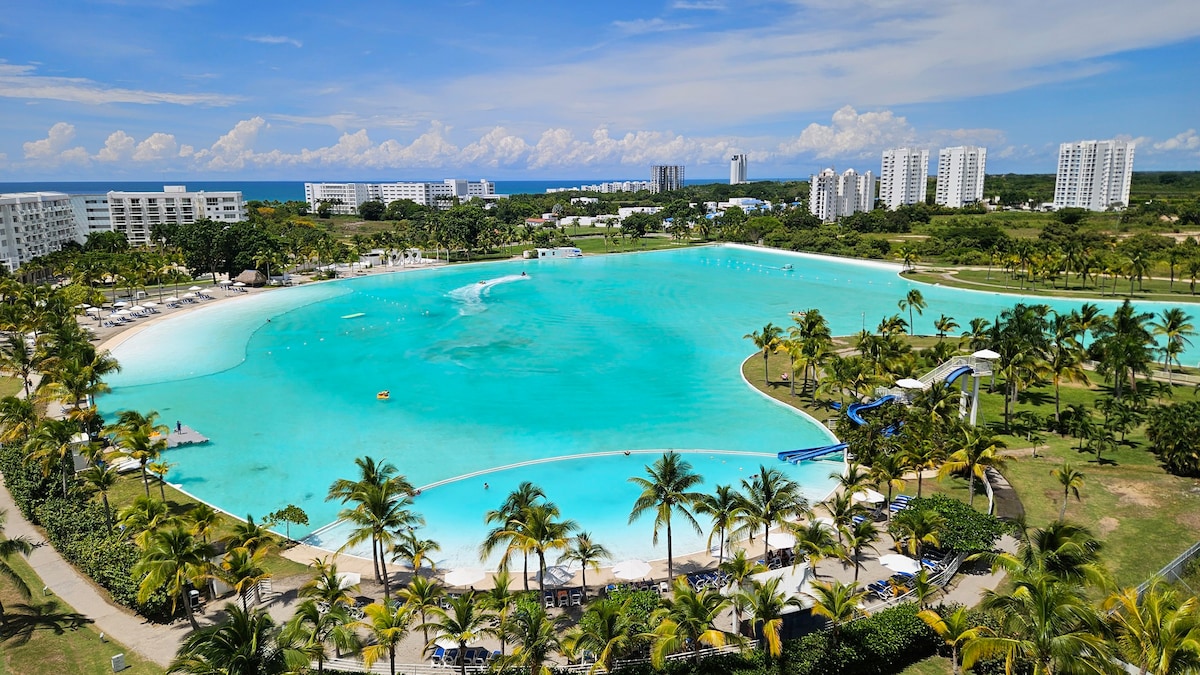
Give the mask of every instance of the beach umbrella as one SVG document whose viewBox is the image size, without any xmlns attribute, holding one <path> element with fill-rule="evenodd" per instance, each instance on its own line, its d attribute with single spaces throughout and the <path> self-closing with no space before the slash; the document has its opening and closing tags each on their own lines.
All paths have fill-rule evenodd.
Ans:
<svg viewBox="0 0 1200 675">
<path fill-rule="evenodd" d="M 361 574 L 354 572 L 339 572 L 336 577 L 343 586 L 350 586 L 359 585 L 361 582 Z"/>
<path fill-rule="evenodd" d="M 924 389 L 925 387 L 924 383 L 912 378 L 904 378 L 896 381 L 896 386 L 906 389 Z"/>
<path fill-rule="evenodd" d="M 796 539 L 792 534 L 784 532 L 770 532 L 767 537 L 767 547 L 772 550 L 779 549 L 789 549 L 794 547 L 796 543 Z"/>
<path fill-rule="evenodd" d="M 100 314 L 103 310 L 97 307 L 89 307 L 84 311 L 88 314 L 95 315 Z"/>
<path fill-rule="evenodd" d="M 575 575 L 575 571 L 564 565 L 556 565 L 552 566 L 548 566 L 545 572 L 545 585 L 555 587 L 568 585 L 572 580 Z M 535 580 L 541 581 L 542 577 L 541 571 L 535 575 Z"/>
<path fill-rule="evenodd" d="M 906 556 L 897 554 L 890 554 L 879 557 L 878 562 L 887 568 L 896 572 L 915 574 L 919 572 L 921 568 L 920 562 Z"/>
<path fill-rule="evenodd" d="M 171 303 L 178 302 L 179 300 L 180 299 L 175 296 L 170 296 L 166 298 L 165 297 L 164 302 Z"/>
<path fill-rule="evenodd" d="M 990 360 L 998 359 L 1002 356 L 998 353 L 989 349 L 985 349 L 974 352 L 971 356 L 975 358 Z"/>
<path fill-rule="evenodd" d="M 124 301 L 113 302 L 113 307 L 120 308 L 122 308 L 128 306 L 128 303 Z"/>
<path fill-rule="evenodd" d="M 449 571 L 444 575 L 444 580 L 447 585 L 460 587 L 469 585 L 482 580 L 486 577 L 486 573 L 481 567 L 460 567 Z"/>
<path fill-rule="evenodd" d="M 198 291 L 202 290 L 201 287 L 197 286 L 192 286 L 187 289 L 190 291 Z"/>
<path fill-rule="evenodd" d="M 616 578 L 629 580 L 645 578 L 650 572 L 651 568 L 650 564 L 644 561 L 636 559 L 628 559 L 615 564 L 612 569 L 612 573 Z"/>
<path fill-rule="evenodd" d="M 151 301 L 144 303 L 143 307 L 150 308 L 158 306 L 158 302 Z"/>
<path fill-rule="evenodd" d="M 204 295 L 210 295 L 214 293 L 215 292 L 211 289 L 203 289 L 199 291 L 199 294 Z"/>
<path fill-rule="evenodd" d="M 182 296 L 185 299 L 192 299 L 196 298 L 196 294 L 194 293 L 187 293 Z"/>
<path fill-rule="evenodd" d="M 227 279 L 225 279 L 218 281 L 219 285 L 226 286 L 230 285 L 231 281 Z"/>
<path fill-rule="evenodd" d="M 862 491 L 857 492 L 852 495 L 852 499 L 855 501 L 865 502 L 874 504 L 883 502 L 887 499 L 883 494 L 871 489 L 867 489 Z"/>
<path fill-rule="evenodd" d="M 145 307 L 141 305 L 135 305 L 130 308 L 130 311 L 135 313 L 145 311 Z"/>
<path fill-rule="evenodd" d="M 232 284 L 232 285 L 239 288 L 244 287 L 246 284 L 244 282 L 238 281 Z"/>
</svg>

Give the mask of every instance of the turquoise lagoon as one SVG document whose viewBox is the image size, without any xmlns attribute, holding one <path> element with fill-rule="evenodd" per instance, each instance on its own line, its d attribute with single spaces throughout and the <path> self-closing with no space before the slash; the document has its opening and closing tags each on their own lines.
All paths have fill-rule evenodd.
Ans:
<svg viewBox="0 0 1200 675">
<path fill-rule="evenodd" d="M 816 462 L 794 467 L 775 460 L 776 451 L 826 444 L 833 437 L 818 423 L 759 395 L 742 381 L 738 366 L 754 346 L 742 337 L 770 321 L 787 326 L 789 311 L 818 306 L 837 334 L 853 333 L 899 311 L 896 303 L 912 287 L 920 287 L 929 305 L 916 330 L 931 333 L 933 318 L 944 312 L 965 325 L 974 316 L 992 317 L 1016 301 L 1013 297 L 916 284 L 898 277 L 899 267 L 726 245 L 567 260 L 507 261 L 356 278 L 258 294 L 212 306 L 148 327 L 113 348 L 123 370 L 109 380 L 114 391 L 99 402 L 105 415 L 122 409 L 157 410 L 167 425 L 180 420 L 211 438 L 211 443 L 168 451 L 171 482 L 225 511 L 258 518 L 291 502 L 304 508 L 312 522 L 310 542 L 336 550 L 346 535 L 334 522 L 341 505 L 323 500 L 332 479 L 355 476 L 354 458 L 364 455 L 388 459 L 421 490 L 414 503 L 428 523 L 422 534 L 441 543 L 440 565 L 478 565 L 476 548 L 486 529 L 482 516 L 522 480 L 534 481 L 571 517 L 611 550 L 615 558 L 665 558 L 665 544 L 651 546 L 651 517 L 628 524 L 628 511 L 638 491 L 628 480 L 667 449 L 679 450 L 712 485 L 737 482 L 763 464 L 783 469 L 804 485 L 807 496 L 819 500 L 830 490 L 837 462 Z M 704 550 L 704 537 L 676 526 L 676 552 Z M 387 389 L 392 398 L 380 402 L 375 393 Z M 1051 302 L 1070 309 L 1077 301 Z"/>
</svg>

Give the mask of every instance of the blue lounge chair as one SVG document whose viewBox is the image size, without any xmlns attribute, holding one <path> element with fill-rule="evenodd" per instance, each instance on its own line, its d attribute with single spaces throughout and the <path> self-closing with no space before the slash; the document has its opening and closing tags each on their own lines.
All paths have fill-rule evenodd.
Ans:
<svg viewBox="0 0 1200 675">
<path fill-rule="evenodd" d="M 441 646 L 436 646 L 430 658 L 431 663 L 434 665 L 442 665 L 446 654 L 445 648 Z"/>
</svg>

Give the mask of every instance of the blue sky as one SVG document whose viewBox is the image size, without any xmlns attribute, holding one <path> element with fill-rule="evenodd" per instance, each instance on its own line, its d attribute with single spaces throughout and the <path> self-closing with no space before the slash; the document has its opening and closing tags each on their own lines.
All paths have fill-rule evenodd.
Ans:
<svg viewBox="0 0 1200 675">
<path fill-rule="evenodd" d="M 652 163 L 687 164 L 689 177 L 727 177 L 729 154 L 749 153 L 751 178 L 805 176 L 827 166 L 878 170 L 880 151 L 888 147 L 978 144 L 989 147 L 988 172 L 1054 172 L 1058 142 L 1092 138 L 1128 138 L 1137 140 L 1136 169 L 1200 169 L 1200 3 L 1195 0 L 1004 0 L 674 0 L 579 2 L 448 0 L 443 2 L 126 0 L 5 3 L 0 27 L 0 180 L 213 179 L 605 178 L 644 176 Z"/>
</svg>

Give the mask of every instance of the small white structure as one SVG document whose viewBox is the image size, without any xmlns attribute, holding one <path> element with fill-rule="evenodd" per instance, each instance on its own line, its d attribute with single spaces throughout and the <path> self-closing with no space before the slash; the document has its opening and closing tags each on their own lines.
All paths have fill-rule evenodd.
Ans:
<svg viewBox="0 0 1200 675">
<path fill-rule="evenodd" d="M 582 257 L 582 253 L 580 249 L 576 247 L 557 247 L 553 248 L 536 248 L 537 258 L 578 258 Z"/>
</svg>

